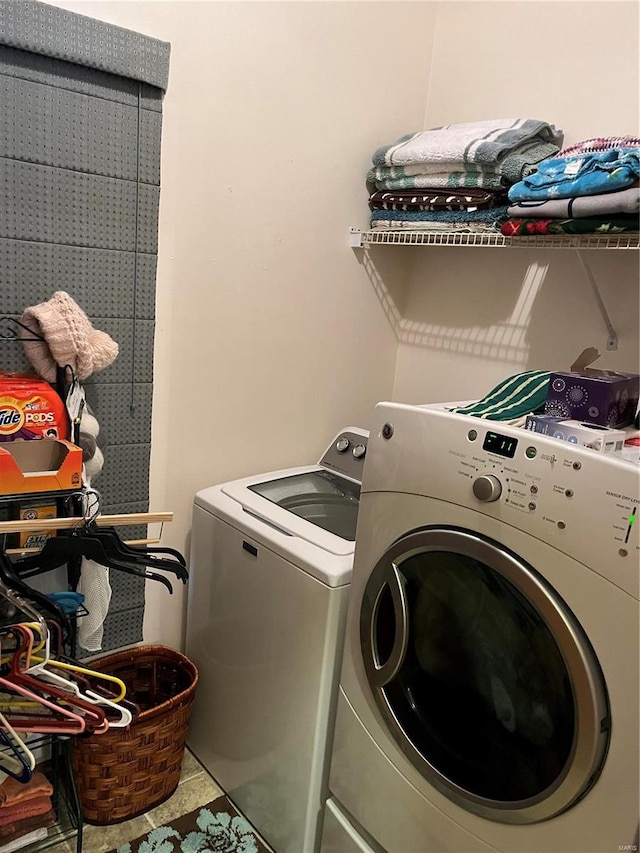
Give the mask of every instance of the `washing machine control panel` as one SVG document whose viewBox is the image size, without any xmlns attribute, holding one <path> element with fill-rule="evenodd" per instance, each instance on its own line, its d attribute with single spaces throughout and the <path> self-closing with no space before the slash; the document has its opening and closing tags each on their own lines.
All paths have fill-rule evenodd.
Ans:
<svg viewBox="0 0 640 853">
<path fill-rule="evenodd" d="M 640 468 L 612 453 L 600 452 L 508 425 L 424 407 L 385 403 L 376 406 L 376 418 L 370 439 L 363 491 L 401 491 L 430 497 L 501 520 L 548 543 L 608 576 L 613 565 L 617 566 L 622 586 L 638 596 L 638 568 L 640 553 Z"/>
<path fill-rule="evenodd" d="M 353 480 L 362 482 L 363 471 L 369 435 L 367 431 L 359 428 L 351 427 L 341 431 L 331 443 L 320 460 L 319 464 Z"/>
</svg>

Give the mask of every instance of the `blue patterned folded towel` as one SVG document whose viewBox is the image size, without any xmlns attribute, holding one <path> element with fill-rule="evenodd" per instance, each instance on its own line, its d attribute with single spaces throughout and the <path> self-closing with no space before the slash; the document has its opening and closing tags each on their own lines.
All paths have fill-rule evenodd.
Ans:
<svg viewBox="0 0 640 853">
<path fill-rule="evenodd" d="M 607 151 L 562 158 L 553 158 L 542 162 L 537 171 L 511 186 L 508 193 L 511 202 L 541 199 L 560 198 L 607 193 L 632 186 L 640 177 L 640 149 L 613 148 Z"/>
</svg>

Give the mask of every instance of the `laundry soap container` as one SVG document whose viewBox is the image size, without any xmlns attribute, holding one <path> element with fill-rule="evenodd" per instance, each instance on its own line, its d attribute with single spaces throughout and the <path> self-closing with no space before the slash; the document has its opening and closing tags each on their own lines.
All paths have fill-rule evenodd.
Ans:
<svg viewBox="0 0 640 853">
<path fill-rule="evenodd" d="M 75 739 L 73 751 L 73 767 L 83 816 L 86 822 L 98 825 L 111 825 L 133 818 L 155 807 L 170 797 L 178 786 L 190 716 L 198 680 L 197 668 L 187 657 L 172 649 L 161 646 L 140 646 L 119 651 L 91 661 L 91 669 L 119 678 L 126 686 L 126 700 L 139 708 L 127 728 L 110 727 L 106 733 Z"/>
</svg>

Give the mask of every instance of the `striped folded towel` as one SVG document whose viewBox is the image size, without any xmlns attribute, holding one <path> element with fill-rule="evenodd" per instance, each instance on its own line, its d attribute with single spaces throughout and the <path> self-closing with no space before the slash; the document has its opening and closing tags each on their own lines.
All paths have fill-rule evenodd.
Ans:
<svg viewBox="0 0 640 853">
<path fill-rule="evenodd" d="M 549 385 L 550 373 L 545 371 L 527 371 L 510 377 L 499 384 L 488 394 L 482 399 L 475 403 L 462 407 L 452 409 L 453 412 L 491 420 L 508 421 L 522 417 L 527 414 L 534 412 L 545 404 Z"/>
<path fill-rule="evenodd" d="M 559 149 L 563 140 L 563 133 L 547 122 L 528 118 L 508 118 L 482 121 L 457 123 L 404 135 L 390 145 L 381 146 L 374 152 L 372 159 L 374 166 L 399 166 L 430 163 L 455 163 L 495 165 L 507 154 L 527 143 L 536 142 L 550 143 Z"/>
</svg>

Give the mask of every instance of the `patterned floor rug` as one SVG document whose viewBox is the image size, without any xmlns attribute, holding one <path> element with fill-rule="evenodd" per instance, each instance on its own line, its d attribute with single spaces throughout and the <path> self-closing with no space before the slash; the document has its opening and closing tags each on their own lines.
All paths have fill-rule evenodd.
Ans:
<svg viewBox="0 0 640 853">
<path fill-rule="evenodd" d="M 176 819 L 170 824 L 152 829 L 145 835 L 122 845 L 109 853 L 219 853 L 269 853 L 268 848 L 260 840 L 247 820 L 241 816 L 226 796 L 222 795 L 210 803 Z"/>
</svg>

